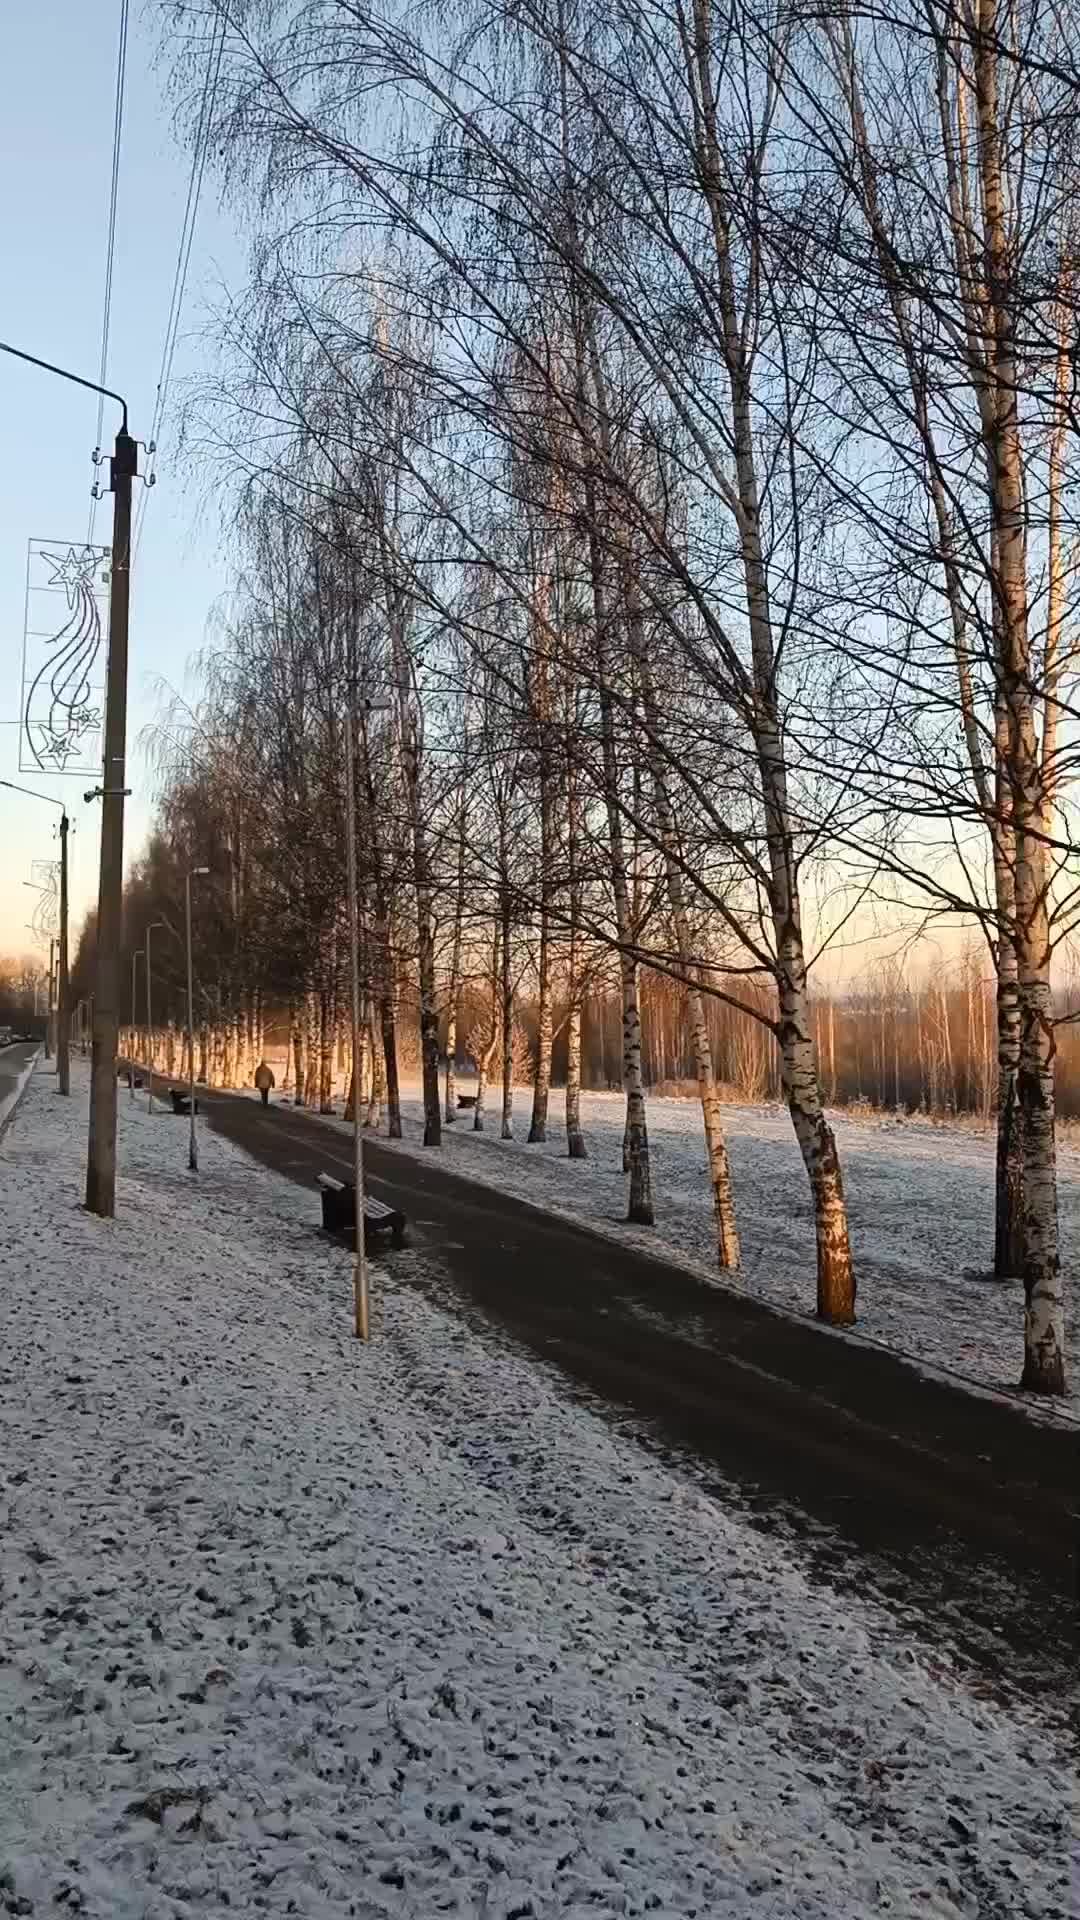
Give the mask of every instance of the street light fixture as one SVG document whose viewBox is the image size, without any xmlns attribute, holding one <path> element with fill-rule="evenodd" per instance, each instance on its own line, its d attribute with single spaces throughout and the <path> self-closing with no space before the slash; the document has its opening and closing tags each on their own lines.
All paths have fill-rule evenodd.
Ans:
<svg viewBox="0 0 1080 1920">
<path fill-rule="evenodd" d="M 210 867 L 203 865 L 188 870 L 185 880 L 186 947 L 187 974 L 189 1077 L 189 1171 L 198 1172 L 198 1155 L 196 1129 L 196 1119 L 193 993 L 193 971 L 191 882 L 194 877 L 204 877 L 209 875 Z"/>
</svg>

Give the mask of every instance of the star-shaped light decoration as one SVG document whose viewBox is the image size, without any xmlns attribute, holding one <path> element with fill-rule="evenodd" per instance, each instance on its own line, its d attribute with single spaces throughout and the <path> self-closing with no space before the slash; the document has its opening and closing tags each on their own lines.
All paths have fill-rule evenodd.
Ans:
<svg viewBox="0 0 1080 1920">
<path fill-rule="evenodd" d="M 91 587 L 99 556 L 95 548 L 69 546 L 64 556 L 42 550 L 42 557 L 53 569 L 47 582 L 49 586 L 62 585 L 66 588 L 70 600 L 79 587 Z"/>
<path fill-rule="evenodd" d="M 42 723 L 38 728 L 39 739 L 35 751 L 40 762 L 51 761 L 62 772 L 65 768 L 68 760 L 75 755 L 76 749 L 68 732 L 61 733 Z"/>
</svg>

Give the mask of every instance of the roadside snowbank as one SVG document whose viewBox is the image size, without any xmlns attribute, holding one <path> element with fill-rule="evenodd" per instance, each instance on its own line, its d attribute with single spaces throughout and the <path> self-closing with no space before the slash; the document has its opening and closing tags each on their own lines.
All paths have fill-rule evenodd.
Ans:
<svg viewBox="0 0 1080 1920">
<path fill-rule="evenodd" d="M 208 1133 L 197 1186 L 185 1171 L 184 1124 L 121 1100 L 121 1207 L 113 1223 L 80 1211 L 86 1077 L 79 1062 L 70 1104 L 33 1087 L 0 1159 L 0 1581 L 1 1585 L 0 1910 L 137 1920 L 264 1912 L 327 1916 L 710 1916 L 1058 1916 L 1067 1914 L 1070 1779 L 1059 1730 L 977 1695 L 949 1665 L 928 1660 L 886 1611 L 808 1579 L 795 1549 L 754 1529 L 559 1393 L 544 1371 L 479 1339 L 424 1300 L 421 1256 L 395 1255 L 376 1288 L 378 1341 L 366 1351 L 349 1338 L 348 1260 L 312 1237 L 311 1199 Z"/>
</svg>

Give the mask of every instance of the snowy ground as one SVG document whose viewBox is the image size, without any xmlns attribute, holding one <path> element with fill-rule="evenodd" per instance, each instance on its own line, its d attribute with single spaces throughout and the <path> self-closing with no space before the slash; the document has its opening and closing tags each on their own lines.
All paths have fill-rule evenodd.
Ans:
<svg viewBox="0 0 1080 1920">
<path fill-rule="evenodd" d="M 1019 1281 L 1001 1284 L 986 1279 L 992 1254 L 994 1153 L 992 1140 L 968 1130 L 915 1120 L 855 1119 L 836 1113 L 834 1120 L 847 1191 L 858 1277 L 858 1333 L 922 1361 L 994 1389 L 1013 1390 L 1022 1368 L 1023 1289 Z M 476 1134 L 468 1113 L 444 1131 L 444 1160 L 453 1169 L 657 1251 L 671 1251 L 715 1277 L 715 1237 L 700 1110 L 695 1102 L 670 1098 L 649 1100 L 648 1117 L 657 1223 L 653 1230 L 625 1226 L 626 1184 L 621 1161 L 624 1103 L 618 1094 L 584 1094 L 581 1108 L 591 1159 L 583 1163 L 566 1159 L 561 1092 L 554 1093 L 547 1145 L 527 1146 L 531 1097 L 521 1088 L 515 1096 L 515 1141 L 500 1141 L 498 1111 L 488 1113 L 485 1133 Z M 795 1314 L 814 1312 L 815 1244 L 806 1181 L 787 1111 L 764 1107 L 724 1107 L 743 1255 L 743 1271 L 734 1284 Z M 1063 1259 L 1068 1286 L 1080 1265 L 1080 1151 L 1063 1146 L 1059 1158 Z M 1056 1413 L 1080 1419 L 1080 1328 L 1071 1285 L 1067 1301 L 1068 1403 Z M 405 1151 L 416 1150 L 423 1130 L 419 1087 L 403 1088 Z"/>
<path fill-rule="evenodd" d="M 421 1255 L 393 1255 L 377 1281 L 376 1342 L 366 1350 L 349 1338 L 349 1261 L 311 1234 L 312 1199 L 207 1134 L 197 1192 L 184 1169 L 186 1127 L 122 1100 L 118 1219 L 104 1224 L 79 1210 L 87 1081 L 80 1061 L 70 1104 L 37 1077 L 0 1153 L 0 1716 L 0 1913 L 143 1920 L 260 1912 L 359 1917 L 746 1916 L 855 1920 L 871 1914 L 1062 1920 L 1069 1910 L 1070 1779 L 1064 1718 L 994 1701 L 877 1605 L 810 1579 L 793 1542 L 765 1536 L 562 1393 L 544 1370 L 465 1329 L 424 1299 Z"/>
</svg>

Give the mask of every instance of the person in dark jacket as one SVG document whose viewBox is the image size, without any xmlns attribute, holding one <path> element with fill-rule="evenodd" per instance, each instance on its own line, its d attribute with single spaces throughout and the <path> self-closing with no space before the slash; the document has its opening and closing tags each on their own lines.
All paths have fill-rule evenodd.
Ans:
<svg viewBox="0 0 1080 1920">
<path fill-rule="evenodd" d="M 272 1070 L 263 1059 L 257 1067 L 254 1077 L 254 1084 L 260 1093 L 262 1104 L 267 1107 L 269 1098 L 269 1092 L 275 1085 L 275 1077 Z"/>
</svg>

